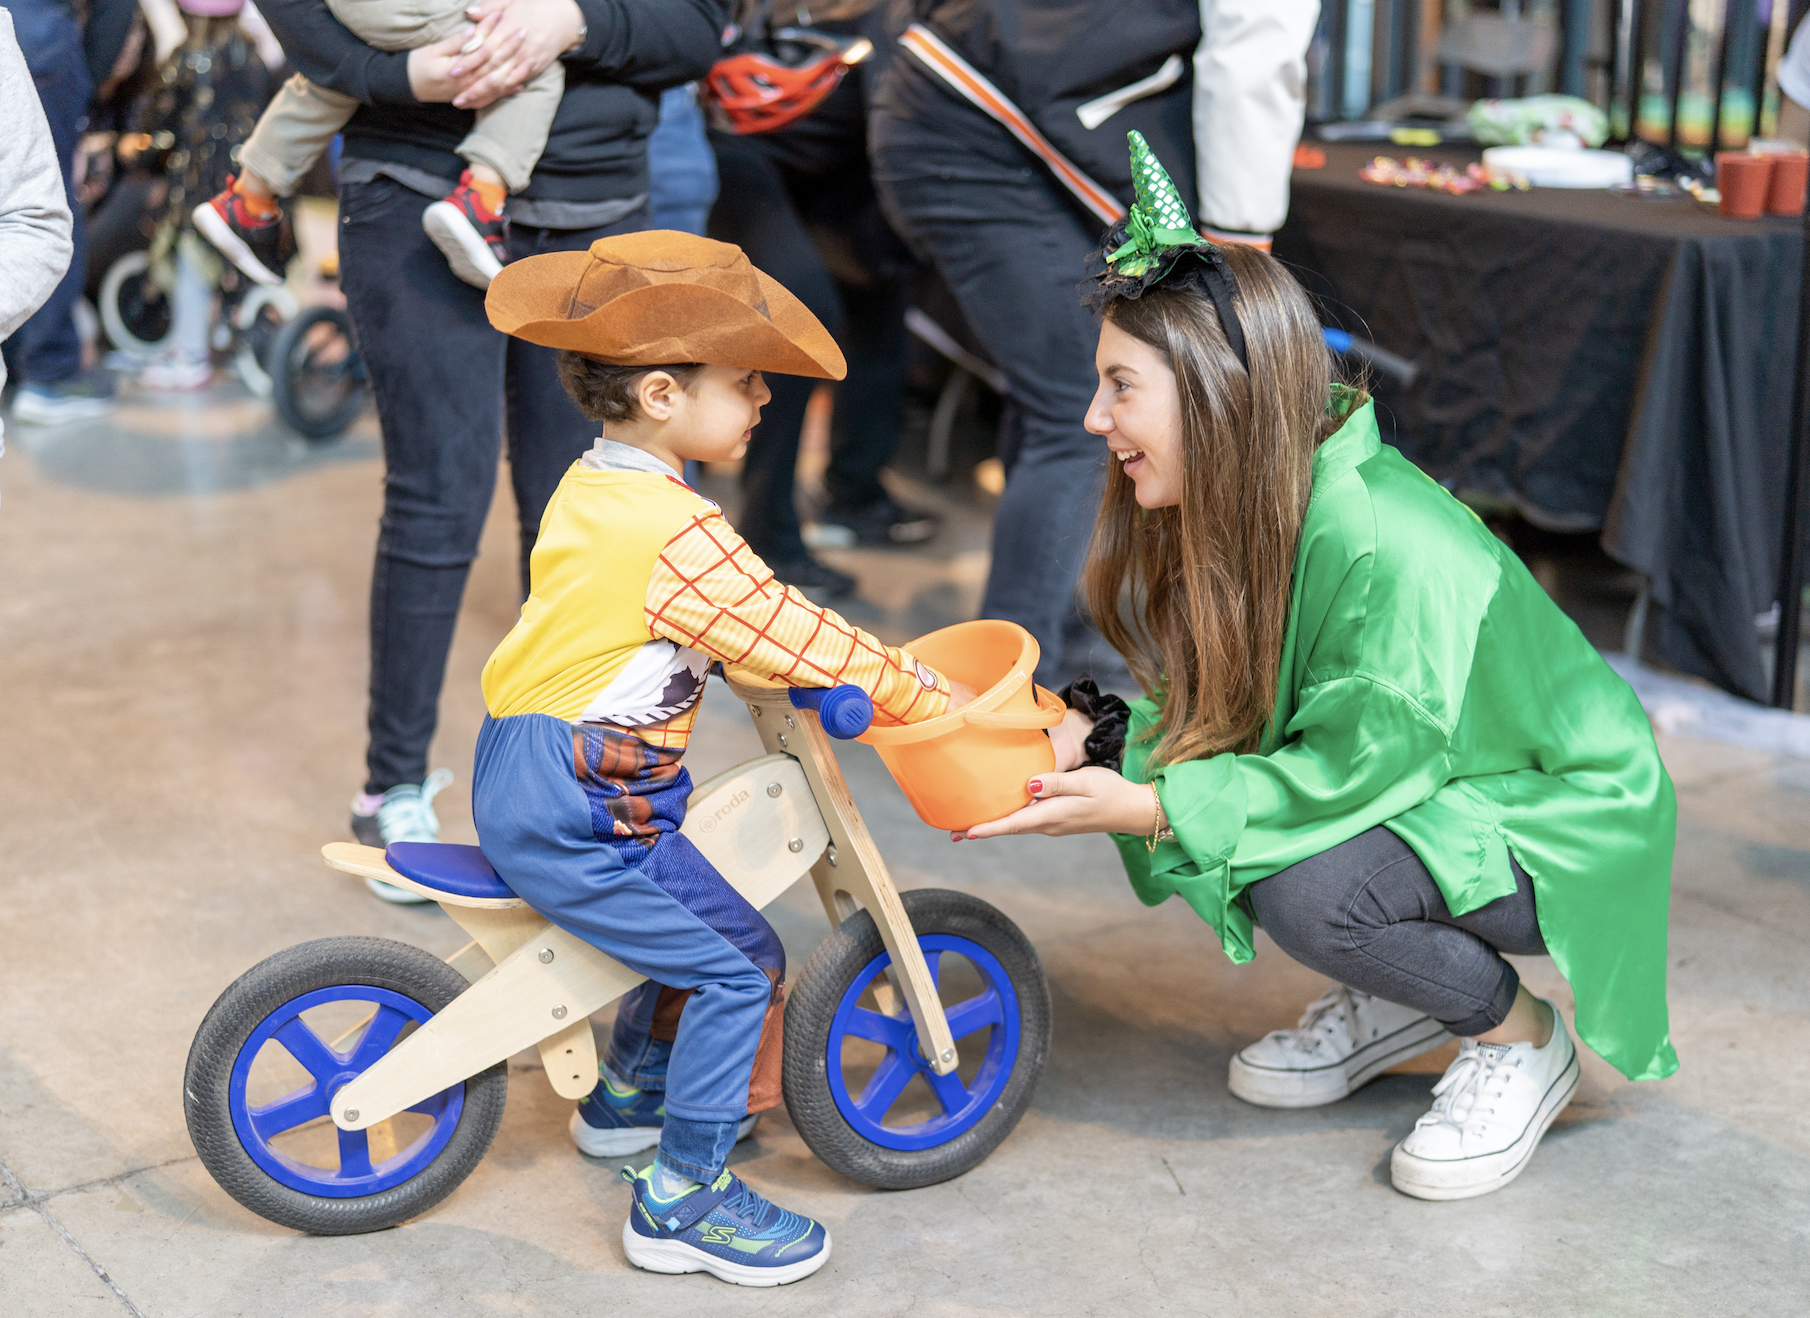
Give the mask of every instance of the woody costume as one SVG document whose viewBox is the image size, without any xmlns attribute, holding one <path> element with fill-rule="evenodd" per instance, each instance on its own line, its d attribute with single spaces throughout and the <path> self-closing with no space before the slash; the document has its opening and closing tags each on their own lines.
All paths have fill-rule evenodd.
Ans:
<svg viewBox="0 0 1810 1318">
<path fill-rule="evenodd" d="M 647 451 L 602 438 L 565 476 L 549 503 L 530 562 L 531 596 L 482 673 L 488 715 L 477 743 L 473 807 L 484 854 L 511 888 L 542 914 L 649 979 L 622 1001 L 603 1067 L 619 1086 L 663 1093 L 660 1164 L 714 1187 L 744 1116 L 777 1105 L 785 954 L 773 929 L 680 832 L 692 783 L 682 763 L 710 664 L 717 662 L 798 686 L 860 685 L 884 721 L 917 722 L 946 712 L 950 686 L 938 673 L 780 584 L 711 503 Z M 712 363 L 839 379 L 843 355 L 808 310 L 731 245 L 668 231 L 599 240 L 588 252 L 546 254 L 510 264 L 491 285 L 486 305 L 493 325 L 520 338 L 622 365 Z"/>
</svg>

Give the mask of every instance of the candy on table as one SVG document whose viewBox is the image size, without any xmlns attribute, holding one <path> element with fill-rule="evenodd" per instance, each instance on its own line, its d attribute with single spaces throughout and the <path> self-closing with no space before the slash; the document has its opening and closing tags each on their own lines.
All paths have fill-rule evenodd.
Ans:
<svg viewBox="0 0 1810 1318">
<path fill-rule="evenodd" d="M 1402 161 L 1379 155 L 1359 171 L 1359 177 L 1366 181 L 1397 187 L 1421 187 L 1461 195 L 1486 189 L 1527 191 L 1529 184 L 1524 176 L 1489 169 L 1476 161 L 1464 166 L 1409 157 Z"/>
</svg>

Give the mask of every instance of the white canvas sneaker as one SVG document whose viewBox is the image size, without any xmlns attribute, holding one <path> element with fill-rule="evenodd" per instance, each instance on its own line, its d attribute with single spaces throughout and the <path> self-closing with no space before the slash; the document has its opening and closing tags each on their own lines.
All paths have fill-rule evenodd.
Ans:
<svg viewBox="0 0 1810 1318">
<path fill-rule="evenodd" d="M 1435 1088 L 1433 1107 L 1392 1153 L 1391 1171 L 1394 1187 L 1410 1196 L 1432 1200 L 1460 1199 L 1487 1194 L 1509 1183 L 1525 1168 L 1545 1131 L 1574 1094 L 1581 1074 L 1577 1052 L 1557 1011 L 1547 1002 L 1553 1021 L 1552 1036 L 1543 1048 L 1528 1044 L 1484 1044 L 1464 1039 L 1458 1057 Z"/>
<path fill-rule="evenodd" d="M 1309 1006 L 1294 1030 L 1275 1031 L 1237 1053 L 1230 1063 L 1229 1084 L 1232 1094 L 1258 1106 L 1286 1108 L 1314 1107 L 1342 1099 L 1389 1067 L 1437 1047 L 1451 1036 L 1430 1016 L 1337 984 Z"/>
</svg>

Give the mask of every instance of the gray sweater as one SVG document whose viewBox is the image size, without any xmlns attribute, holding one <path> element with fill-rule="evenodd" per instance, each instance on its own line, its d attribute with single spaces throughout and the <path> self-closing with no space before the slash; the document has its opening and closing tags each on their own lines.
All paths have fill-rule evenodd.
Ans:
<svg viewBox="0 0 1810 1318">
<path fill-rule="evenodd" d="M 8 337 L 46 301 L 66 271 L 72 255 L 71 215 L 50 130 L 30 73 L 15 36 L 10 12 L 0 7 L 0 123 L 7 127 L 0 135 L 0 341 Z M 0 359 L 0 388 L 5 384 L 5 367 Z M 0 424 L 0 452 L 5 432 Z"/>
</svg>

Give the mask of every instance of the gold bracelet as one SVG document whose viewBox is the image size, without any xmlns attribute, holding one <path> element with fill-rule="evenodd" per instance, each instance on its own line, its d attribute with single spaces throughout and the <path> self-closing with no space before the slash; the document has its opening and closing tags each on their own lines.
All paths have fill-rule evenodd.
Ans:
<svg viewBox="0 0 1810 1318">
<path fill-rule="evenodd" d="M 1151 791 L 1155 808 L 1155 816 L 1152 833 L 1147 842 L 1147 850 L 1153 854 L 1159 841 L 1166 840 L 1173 837 L 1173 829 L 1167 826 L 1165 814 L 1156 785 L 1153 781 L 1148 785 Z"/>
</svg>

